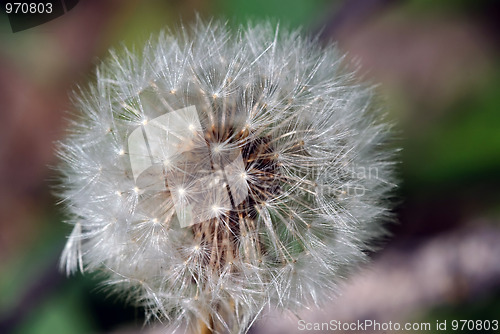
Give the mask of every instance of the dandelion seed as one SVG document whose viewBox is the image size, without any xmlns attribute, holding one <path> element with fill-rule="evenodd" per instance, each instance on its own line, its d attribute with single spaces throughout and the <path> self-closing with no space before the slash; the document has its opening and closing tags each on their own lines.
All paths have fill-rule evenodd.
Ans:
<svg viewBox="0 0 500 334">
<path fill-rule="evenodd" d="M 233 34 L 224 24 L 213 22 L 209 24 L 199 23 L 177 34 L 166 32 L 149 41 L 144 52 L 138 54 L 128 51 L 121 56 L 112 51 L 110 59 L 99 66 L 95 85 L 78 94 L 76 107 L 81 115 L 60 147 L 63 179 L 62 197 L 74 216 L 74 229 L 64 250 L 60 265 L 69 273 L 79 270 L 105 272 L 108 286 L 145 308 L 148 315 L 177 326 L 185 324 L 195 329 L 203 324 L 215 332 L 245 333 L 266 305 L 295 310 L 304 305 L 318 304 L 337 291 L 338 283 L 367 258 L 366 254 L 384 233 L 382 222 L 390 218 L 387 196 L 393 187 L 392 152 L 384 149 L 390 128 L 380 120 L 371 88 L 354 82 L 353 75 L 342 67 L 343 57 L 335 47 L 319 47 L 316 41 L 303 38 L 296 32 L 281 31 L 268 24 L 249 26 Z M 352 167 L 376 171 L 376 178 L 358 178 Z M 108 131 L 102 131 L 104 124 L 111 124 Z"/>
</svg>

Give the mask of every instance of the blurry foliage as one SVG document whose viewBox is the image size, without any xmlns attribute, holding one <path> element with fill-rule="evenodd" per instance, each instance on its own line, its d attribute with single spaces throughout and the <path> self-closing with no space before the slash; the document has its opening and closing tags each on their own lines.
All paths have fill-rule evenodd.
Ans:
<svg viewBox="0 0 500 334">
<path fill-rule="evenodd" d="M 269 18 L 285 25 L 294 27 L 310 25 L 326 19 L 325 15 L 332 10 L 332 5 L 341 4 L 339 0 L 278 0 L 271 1 L 267 0 L 244 0 L 240 1 L 220 0 L 216 0 L 214 4 L 213 14 L 222 17 L 228 18 L 231 22 L 242 23 L 249 19 L 264 19 Z"/>
<path fill-rule="evenodd" d="M 42 333 L 59 333 L 88 334 L 96 331 L 96 327 L 92 322 L 92 318 L 88 311 L 87 305 L 81 302 L 86 299 L 88 292 L 80 287 L 75 288 L 75 283 L 71 286 L 65 285 L 55 293 L 53 293 L 37 307 L 36 311 L 26 317 L 19 327 L 14 330 L 13 334 Z"/>
<path fill-rule="evenodd" d="M 452 11 L 461 12 L 473 10 L 481 9 L 487 6 L 493 5 L 498 0 L 437 0 L 408 0 L 409 7 L 426 12 L 439 10 L 446 11 Z"/>
<path fill-rule="evenodd" d="M 481 296 L 469 301 L 467 304 L 453 304 L 443 305 L 427 311 L 427 315 L 417 321 L 424 322 L 430 322 L 434 327 L 437 320 L 440 323 L 446 321 L 446 330 L 440 331 L 438 332 L 444 334 L 461 332 L 461 330 L 453 330 L 452 323 L 453 320 L 479 320 L 483 321 L 488 320 L 499 320 L 498 316 L 500 313 L 500 290 L 486 296 Z M 463 332 L 478 333 L 492 333 L 497 331 L 483 329 L 471 331 L 465 330 Z M 459 328 L 461 328 L 463 324 L 459 322 Z"/>
<path fill-rule="evenodd" d="M 411 187 L 420 187 L 425 188 L 432 184 L 460 184 L 460 181 L 471 181 L 499 179 L 498 171 L 500 170 L 500 113 L 498 109 L 500 105 L 500 95 L 497 90 L 500 85 L 500 66 L 498 65 L 494 75 L 478 89 L 476 89 L 468 95 L 462 97 L 452 105 L 444 118 L 425 128 L 414 138 L 409 138 L 405 147 L 403 168 L 406 174 L 405 178 Z"/>
<path fill-rule="evenodd" d="M 174 12 L 168 2 L 158 1 L 153 5 L 148 1 L 141 1 L 130 7 L 130 9 L 134 13 L 128 17 L 126 24 L 121 25 L 121 30 L 117 32 L 117 38 L 114 46 L 118 46 L 123 43 L 126 47 L 133 47 L 140 50 L 145 41 L 154 33 L 179 20 L 178 14 Z"/>
</svg>

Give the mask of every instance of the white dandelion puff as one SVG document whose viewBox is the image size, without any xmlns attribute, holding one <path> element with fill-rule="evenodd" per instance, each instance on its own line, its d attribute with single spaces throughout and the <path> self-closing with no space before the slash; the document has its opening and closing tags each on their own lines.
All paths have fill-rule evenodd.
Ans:
<svg viewBox="0 0 500 334">
<path fill-rule="evenodd" d="M 62 161 L 62 198 L 72 215 L 73 230 L 62 255 L 61 266 L 67 273 L 100 271 L 107 276 L 106 284 L 127 296 L 128 300 L 145 307 L 148 316 L 178 326 L 186 324 L 193 328 L 207 327 L 216 332 L 245 333 L 264 307 L 272 306 L 293 310 L 309 305 L 317 305 L 337 290 L 339 283 L 366 258 L 366 253 L 385 232 L 381 223 L 390 219 L 389 193 L 393 186 L 393 151 L 386 148 L 390 127 L 381 121 L 372 88 L 355 82 L 353 74 L 343 67 L 344 59 L 335 46 L 320 47 L 317 40 L 308 40 L 296 32 L 283 31 L 268 24 L 251 25 L 234 33 L 222 23 L 197 24 L 178 33 L 163 32 L 149 41 L 141 54 L 113 51 L 110 58 L 97 68 L 95 84 L 77 94 L 76 105 L 78 116 L 71 124 L 68 137 L 58 146 Z"/>
</svg>

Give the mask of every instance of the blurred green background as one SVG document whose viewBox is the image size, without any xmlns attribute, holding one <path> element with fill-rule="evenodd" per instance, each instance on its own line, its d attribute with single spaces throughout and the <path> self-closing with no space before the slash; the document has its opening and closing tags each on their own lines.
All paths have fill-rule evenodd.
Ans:
<svg viewBox="0 0 500 334">
<path fill-rule="evenodd" d="M 66 123 L 64 111 L 70 108 L 68 94 L 76 83 L 85 84 L 91 77 L 92 70 L 109 48 L 122 44 L 140 48 L 145 39 L 165 26 L 171 27 L 194 20 L 196 16 L 226 18 L 235 26 L 248 20 L 270 19 L 288 27 L 302 27 L 305 33 L 320 34 L 323 43 L 334 42 L 358 64 L 363 77 L 380 84 L 379 91 L 386 100 L 390 117 L 397 124 L 398 146 L 402 147 L 399 170 L 401 182 L 396 210 L 400 223 L 391 227 L 393 236 L 382 251 L 373 255 L 373 263 L 347 283 L 342 296 L 320 310 L 305 311 L 300 317 L 314 321 L 371 319 L 383 322 L 448 322 L 447 332 L 452 332 L 451 321 L 459 319 L 500 320 L 500 49 L 500 1 L 446 0 L 194 0 L 146 1 L 130 0 L 82 1 L 67 14 L 43 25 L 13 34 L 5 15 L 0 15 L 0 333 L 32 334 L 53 333 L 134 333 L 141 330 L 144 320 L 142 310 L 126 306 L 117 298 L 100 290 L 98 279 L 86 274 L 66 278 L 57 270 L 57 261 L 71 228 L 64 224 L 65 214 L 51 194 L 55 174 L 48 166 L 58 164 L 53 152 L 53 141 L 62 137 Z M 272 313 L 267 320 L 259 322 L 251 329 L 252 333 L 298 333 L 296 318 L 286 319 Z"/>
</svg>

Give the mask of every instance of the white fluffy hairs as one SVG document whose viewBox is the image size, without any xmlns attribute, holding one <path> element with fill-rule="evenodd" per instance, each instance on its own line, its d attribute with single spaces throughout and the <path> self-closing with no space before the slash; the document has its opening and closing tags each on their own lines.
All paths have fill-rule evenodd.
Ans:
<svg viewBox="0 0 500 334">
<path fill-rule="evenodd" d="M 222 22 L 199 22 L 176 32 L 165 31 L 148 41 L 142 53 L 128 50 L 111 51 L 110 57 L 97 68 L 95 83 L 75 94 L 76 116 L 58 150 L 62 160 L 61 197 L 72 217 L 69 222 L 74 226 L 62 256 L 61 265 L 69 275 L 77 270 L 105 274 L 105 284 L 135 304 L 144 306 L 148 315 L 170 325 L 200 330 L 205 326 L 215 332 L 245 333 L 264 308 L 271 306 L 294 311 L 309 305 L 317 305 L 336 292 L 340 283 L 367 258 L 366 254 L 385 233 L 382 222 L 391 220 L 389 195 L 393 187 L 393 152 L 386 145 L 390 136 L 389 126 L 383 122 L 371 87 L 356 83 L 353 73 L 345 69 L 344 59 L 335 46 L 320 47 L 317 40 L 303 38 L 298 31 L 285 31 L 266 23 L 240 27 L 235 33 Z M 130 136 L 139 128 L 145 136 L 154 119 L 194 105 L 199 123 L 198 131 L 162 129 L 178 137 L 176 154 L 150 148 L 151 167 L 145 171 L 147 183 L 134 176 Z M 193 217 L 195 210 L 211 213 L 204 220 L 181 227 L 188 204 Z M 211 185 L 222 186 L 218 192 L 208 191 L 197 180 L 208 175 Z M 237 171 L 225 169 L 237 154 L 241 158 Z M 164 151 L 173 145 L 161 131 Z M 237 191 L 230 182 L 235 173 L 240 177 Z M 246 196 L 240 202 L 235 200 L 238 190 Z M 180 119 L 192 125 L 195 119 Z"/>
</svg>

